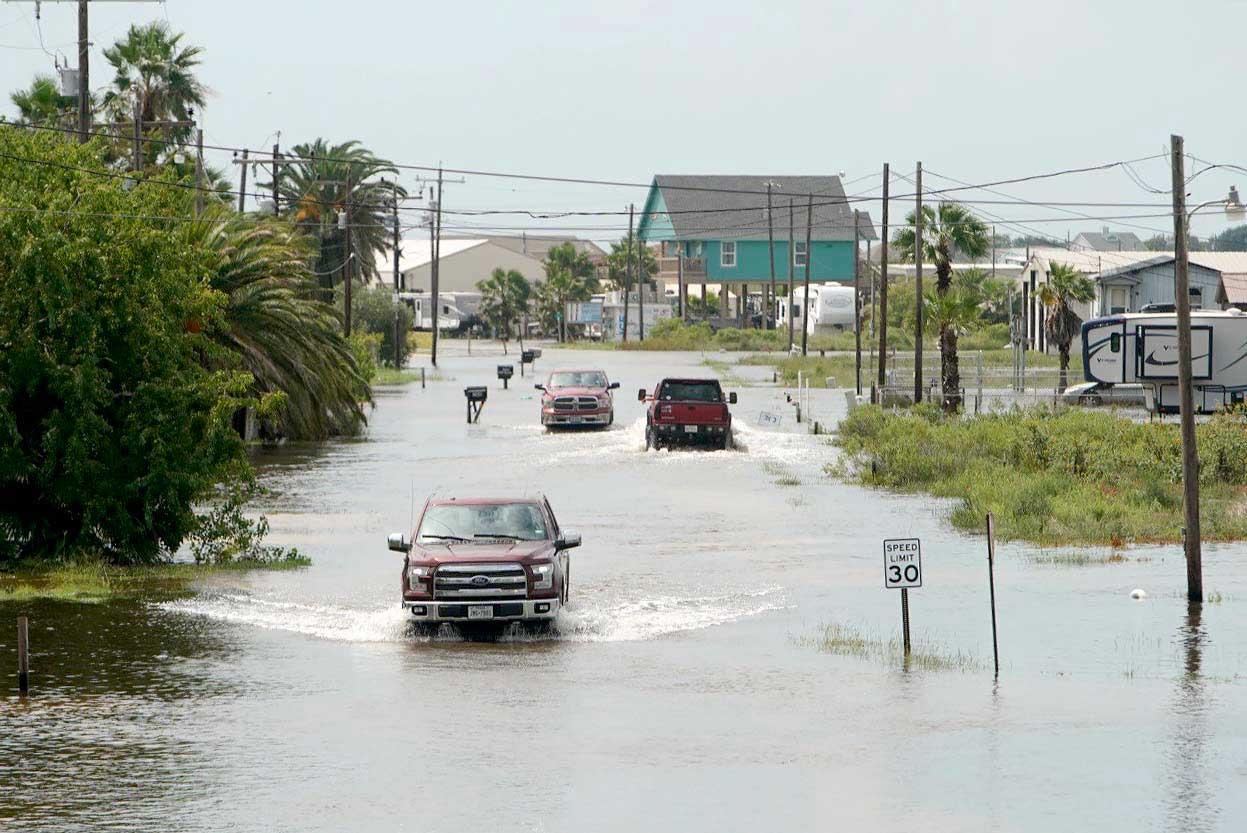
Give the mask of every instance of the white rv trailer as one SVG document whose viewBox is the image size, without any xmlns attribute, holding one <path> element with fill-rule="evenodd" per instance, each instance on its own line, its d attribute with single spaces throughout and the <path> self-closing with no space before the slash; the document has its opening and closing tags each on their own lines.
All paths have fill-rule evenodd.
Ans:
<svg viewBox="0 0 1247 833">
<path fill-rule="evenodd" d="M 794 303 L 790 305 L 781 303 L 778 308 L 778 327 L 782 329 L 787 326 L 787 314 L 791 309 L 797 316 L 795 323 L 799 326 L 804 325 L 810 334 L 838 331 L 854 331 L 854 288 L 835 283 L 811 284 L 808 303 L 801 305 L 805 287 L 801 283 L 794 287 Z M 804 323 L 801 320 L 802 305 L 807 312 Z"/>
<path fill-rule="evenodd" d="M 1119 314 L 1087 321 L 1082 326 L 1083 365 L 1086 380 L 1109 384 L 1136 383 L 1143 385 L 1147 407 L 1160 413 L 1176 413 L 1179 407 L 1178 380 L 1178 350 L 1176 314 L 1172 312 Z M 1191 311 L 1192 365 L 1194 404 L 1197 412 L 1210 413 L 1229 405 L 1243 402 L 1247 389 L 1247 315 L 1236 308 L 1224 311 L 1196 310 Z"/>
</svg>

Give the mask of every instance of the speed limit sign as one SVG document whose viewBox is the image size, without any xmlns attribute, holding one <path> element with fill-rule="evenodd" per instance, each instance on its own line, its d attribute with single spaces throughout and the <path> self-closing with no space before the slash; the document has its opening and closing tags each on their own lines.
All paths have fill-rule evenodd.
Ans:
<svg viewBox="0 0 1247 833">
<path fill-rule="evenodd" d="M 904 589 L 922 587 L 921 555 L 920 540 L 916 538 L 884 540 L 884 569 L 885 587 L 889 589 Z"/>
</svg>

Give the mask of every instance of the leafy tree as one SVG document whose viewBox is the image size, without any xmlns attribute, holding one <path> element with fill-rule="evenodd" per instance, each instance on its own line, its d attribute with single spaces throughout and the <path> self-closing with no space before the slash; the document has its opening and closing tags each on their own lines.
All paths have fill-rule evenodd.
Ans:
<svg viewBox="0 0 1247 833">
<path fill-rule="evenodd" d="M 1159 251 L 1172 250 L 1173 246 L 1171 240 L 1166 235 L 1158 233 L 1149 238 L 1144 241 L 1144 246 L 1146 250 L 1153 251 Z"/>
<path fill-rule="evenodd" d="M 992 277 L 989 271 L 981 269 L 966 269 L 957 274 L 957 279 L 978 298 L 983 320 L 989 323 L 1007 323 L 1009 319 L 1009 285 L 1006 281 Z"/>
<path fill-rule="evenodd" d="M 1240 225 L 1225 230 L 1213 236 L 1210 242 L 1210 249 L 1214 251 L 1247 251 L 1247 225 Z"/>
<path fill-rule="evenodd" d="M 356 288 L 352 295 L 352 314 L 353 328 L 379 336 L 378 357 L 383 365 L 395 367 L 395 318 L 398 318 L 398 344 L 399 350 L 398 367 L 405 367 L 410 351 L 406 336 L 411 330 L 414 319 L 414 312 L 410 306 L 399 301 L 391 288 L 381 286 Z M 340 301 L 335 303 L 335 308 L 340 308 Z"/>
<path fill-rule="evenodd" d="M 1060 386 L 1063 390 L 1067 385 L 1070 345 L 1073 339 L 1079 335 L 1082 320 L 1070 307 L 1071 302 L 1090 302 L 1094 297 L 1094 282 L 1070 265 L 1053 262 L 1050 269 L 1048 282 L 1039 286 L 1036 293 L 1039 300 L 1046 307 L 1045 328 L 1049 342 L 1057 345 L 1060 359 Z"/>
<path fill-rule="evenodd" d="M 945 295 L 952 285 L 952 266 L 954 250 L 973 258 L 982 257 L 989 248 L 988 230 L 985 224 L 965 207 L 954 202 L 940 202 L 937 207 L 923 206 L 921 224 L 924 259 L 933 264 L 936 274 L 936 295 Z M 943 408 L 950 413 L 959 409 L 961 402 L 956 334 L 946 328 L 940 327 L 941 381 L 944 394 Z M 917 218 L 914 212 L 910 212 L 907 218 L 908 227 L 902 228 L 895 238 L 895 243 L 906 260 L 914 261 L 915 255 Z"/>
<path fill-rule="evenodd" d="M 515 270 L 504 270 L 496 267 L 488 279 L 478 282 L 477 286 L 482 294 L 480 309 L 481 316 L 503 342 L 505 355 L 512 328 L 528 310 L 533 287 L 522 274 Z"/>
<path fill-rule="evenodd" d="M 77 170 L 102 167 L 93 147 L 0 126 L 0 203 L 13 210 L 0 211 L 0 478 L 0 559 L 59 556 L 85 546 L 117 562 L 154 561 L 174 551 L 199 524 L 192 506 L 218 484 L 243 478 L 248 470 L 241 442 L 231 427 L 231 415 L 249 403 L 249 374 L 210 366 L 219 349 L 210 334 L 222 324 L 223 298 L 202 278 L 212 262 L 205 252 L 185 244 L 175 224 L 148 218 L 177 215 L 183 198 L 175 189 L 145 184 L 126 192 L 119 183 Z M 9 156 L 47 160 L 46 166 L 12 161 Z"/>
<path fill-rule="evenodd" d="M 597 291 L 597 280 L 596 269 L 587 253 L 578 251 L 570 241 L 549 249 L 543 264 L 546 276 L 559 272 L 566 272 L 579 279 L 583 279 L 591 291 Z"/>
<path fill-rule="evenodd" d="M 208 91 L 195 74 L 203 52 L 202 47 L 182 45 L 183 33 L 176 33 L 166 21 L 154 21 L 148 24 L 132 25 L 124 37 L 102 53 L 115 72 L 112 88 L 104 95 L 103 106 L 115 122 L 132 122 L 136 111 L 141 113 L 143 121 L 191 121 L 194 108 L 203 106 Z M 187 126 L 154 131 L 178 144 L 185 144 L 191 135 L 191 128 Z M 152 153 L 157 154 L 167 146 L 153 143 Z"/>
<path fill-rule="evenodd" d="M 568 303 L 587 300 L 591 294 L 585 280 L 574 276 L 566 272 L 556 272 L 534 286 L 534 298 L 536 310 L 545 332 L 557 332 L 559 342 L 566 341 L 566 308 Z"/>
<path fill-rule="evenodd" d="M 13 91 L 9 97 L 19 111 L 19 124 L 63 127 L 73 127 L 77 122 L 75 99 L 61 94 L 57 80 L 50 75 L 37 75 L 27 89 Z"/>
<path fill-rule="evenodd" d="M 311 245 L 286 222 L 268 217 L 238 214 L 223 206 L 208 209 L 200 218 L 182 224 L 182 239 L 204 253 L 209 285 L 224 298 L 220 326 L 209 333 L 212 339 L 229 352 L 227 364 L 250 371 L 256 394 L 282 394 L 279 406 L 275 410 L 277 432 L 286 437 L 308 440 L 358 432 L 366 420 L 360 403 L 370 398 L 367 383 L 341 331 L 337 310 L 319 298 L 316 281 L 309 268 Z"/>
<path fill-rule="evenodd" d="M 392 249 L 392 234 L 389 224 L 392 217 L 393 185 L 380 181 L 383 175 L 396 176 L 397 171 L 390 162 L 378 158 L 354 140 L 333 146 L 320 137 L 312 142 L 293 146 L 290 154 L 304 161 L 284 166 L 278 183 L 282 213 L 318 244 L 313 267 L 326 291 L 341 282 L 347 232 L 339 228 L 338 214 L 349 206 L 349 233 L 353 258 L 348 266 L 352 281 L 361 282 L 378 278 L 377 255 Z M 400 186 L 396 193 L 401 200 L 407 194 Z M 264 189 L 272 188 L 270 180 L 257 186 Z M 348 179 L 351 183 L 351 193 L 346 192 Z"/>
<path fill-rule="evenodd" d="M 705 303 L 703 304 L 700 293 L 690 293 L 688 297 L 688 313 L 690 317 L 713 317 L 717 314 L 719 303 L 719 297 L 717 293 L 707 290 Z"/>
</svg>

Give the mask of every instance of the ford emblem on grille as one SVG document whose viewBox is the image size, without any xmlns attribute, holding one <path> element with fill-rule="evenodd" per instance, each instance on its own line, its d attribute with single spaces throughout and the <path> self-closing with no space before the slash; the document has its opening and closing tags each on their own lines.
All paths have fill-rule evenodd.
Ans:
<svg viewBox="0 0 1247 833">
<path fill-rule="evenodd" d="M 471 584 L 475 586 L 484 586 L 490 583 L 489 577 L 482 575 L 476 575 L 471 580 Z"/>
</svg>

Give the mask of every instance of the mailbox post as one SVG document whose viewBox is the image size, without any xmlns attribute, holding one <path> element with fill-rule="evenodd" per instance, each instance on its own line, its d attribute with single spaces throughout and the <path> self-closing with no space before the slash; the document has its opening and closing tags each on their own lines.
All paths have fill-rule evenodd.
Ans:
<svg viewBox="0 0 1247 833">
<path fill-rule="evenodd" d="M 497 377 L 504 382 L 504 390 L 508 388 L 509 379 L 513 377 L 514 368 L 512 364 L 497 365 Z"/>
<path fill-rule="evenodd" d="M 473 424 L 478 421 L 480 413 L 487 398 L 488 388 L 485 386 L 470 386 L 463 389 L 467 403 L 467 424 Z"/>
</svg>

